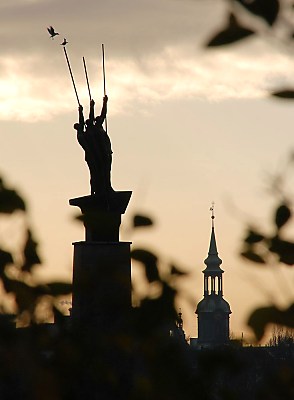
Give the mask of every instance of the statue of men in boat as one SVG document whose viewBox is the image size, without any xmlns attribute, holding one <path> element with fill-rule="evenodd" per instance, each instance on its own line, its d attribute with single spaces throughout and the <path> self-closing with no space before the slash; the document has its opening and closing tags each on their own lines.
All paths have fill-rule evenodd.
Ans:
<svg viewBox="0 0 294 400">
<path fill-rule="evenodd" d="M 89 168 L 90 176 L 91 194 L 94 195 L 108 194 L 113 191 L 111 184 L 111 174 L 112 154 L 111 141 L 106 131 L 104 130 L 103 125 L 107 112 L 107 107 L 108 97 L 105 95 L 103 99 L 103 105 L 100 115 L 95 117 L 95 113 L 94 109 L 95 103 L 92 98 L 90 102 L 89 120 L 84 121 L 83 108 L 81 104 L 78 109 L 79 113 L 79 122 L 73 125 L 77 132 L 77 139 L 85 153 L 85 160 Z"/>
</svg>

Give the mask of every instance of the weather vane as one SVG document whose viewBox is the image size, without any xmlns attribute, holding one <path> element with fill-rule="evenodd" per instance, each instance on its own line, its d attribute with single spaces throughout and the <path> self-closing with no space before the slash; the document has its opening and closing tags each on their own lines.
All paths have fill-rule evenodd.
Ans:
<svg viewBox="0 0 294 400">
<path fill-rule="evenodd" d="M 214 221 L 215 217 L 214 212 L 214 208 L 215 204 L 213 200 L 211 207 L 210 206 L 211 216 L 212 222 L 212 226 L 214 226 Z"/>
</svg>

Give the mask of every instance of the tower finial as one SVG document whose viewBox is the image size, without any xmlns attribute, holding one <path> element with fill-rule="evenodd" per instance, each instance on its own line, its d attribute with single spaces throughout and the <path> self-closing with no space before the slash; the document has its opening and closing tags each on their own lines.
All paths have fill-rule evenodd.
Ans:
<svg viewBox="0 0 294 400">
<path fill-rule="evenodd" d="M 215 217 L 214 212 L 214 206 L 215 204 L 213 200 L 211 207 L 210 208 L 211 214 L 212 224 L 213 229 L 214 227 L 214 221 Z"/>
</svg>

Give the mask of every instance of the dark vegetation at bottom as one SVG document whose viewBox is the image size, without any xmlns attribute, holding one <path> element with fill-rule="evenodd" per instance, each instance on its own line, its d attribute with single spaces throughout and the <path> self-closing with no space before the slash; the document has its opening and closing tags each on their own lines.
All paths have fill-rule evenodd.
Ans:
<svg viewBox="0 0 294 400">
<path fill-rule="evenodd" d="M 0 399 L 51 399 L 172 399 L 226 400 L 231 399 L 247 400 L 252 399 L 292 399 L 294 391 L 294 342 L 267 347 L 243 347 L 234 343 L 212 349 L 193 349 L 178 335 L 171 319 L 163 324 L 155 322 L 145 311 L 153 309 L 154 305 L 163 299 L 156 299 L 145 304 L 144 315 L 139 308 L 131 312 L 125 328 L 120 331 L 112 331 L 101 333 L 100 329 L 70 327 L 67 318 L 57 324 L 34 325 L 27 328 L 16 329 L 7 318 L 2 318 L 0 324 Z M 170 328 L 174 328 L 174 336 L 169 335 Z"/>
</svg>

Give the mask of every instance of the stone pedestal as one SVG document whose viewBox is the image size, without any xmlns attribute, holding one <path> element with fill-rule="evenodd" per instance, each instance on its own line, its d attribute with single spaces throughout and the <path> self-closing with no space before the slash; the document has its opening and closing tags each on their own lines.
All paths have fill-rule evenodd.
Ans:
<svg viewBox="0 0 294 400">
<path fill-rule="evenodd" d="M 119 242 L 119 229 L 121 221 L 121 215 L 124 214 L 130 199 L 132 192 L 130 191 L 124 191 L 116 192 L 112 191 L 104 194 L 96 195 L 91 195 L 72 199 L 69 201 L 70 205 L 79 207 L 82 212 L 82 217 L 84 224 L 86 233 L 85 237 L 86 241 L 107 242 Z"/>
<path fill-rule="evenodd" d="M 131 274 L 130 251 L 130 243 L 126 242 L 75 242 L 74 247 L 73 280 L 73 293 L 72 314 L 73 322 L 86 326 L 106 328 L 110 330 L 120 327 L 124 322 L 124 318 L 131 308 Z"/>
<path fill-rule="evenodd" d="M 131 196 L 131 192 L 112 192 L 101 196 L 94 195 L 71 199 L 69 204 L 80 207 L 86 232 L 85 241 L 74 243 L 73 284 L 72 322 L 79 326 L 87 328 L 95 327 L 106 332 L 121 329 L 131 309 L 131 271 L 130 242 L 119 242 L 119 229 L 121 221 L 121 216 L 125 211 Z"/>
</svg>

